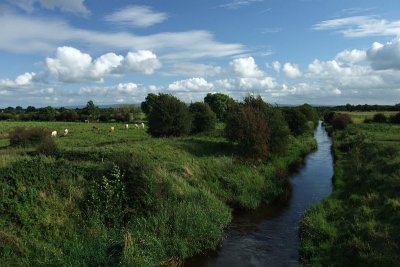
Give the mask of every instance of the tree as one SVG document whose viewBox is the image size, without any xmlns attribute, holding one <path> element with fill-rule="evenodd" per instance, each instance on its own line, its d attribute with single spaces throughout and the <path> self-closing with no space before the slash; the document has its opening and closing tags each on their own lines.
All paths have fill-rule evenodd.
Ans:
<svg viewBox="0 0 400 267">
<path fill-rule="evenodd" d="M 87 102 L 86 106 L 83 110 L 83 114 L 87 115 L 89 119 L 97 119 L 100 113 L 100 111 L 98 107 L 94 104 L 92 100 L 91 100 Z"/>
<path fill-rule="evenodd" d="M 195 102 L 190 105 L 189 108 L 192 118 L 192 133 L 198 133 L 203 132 L 210 131 L 215 129 L 216 117 L 215 113 L 213 112 L 207 103 L 199 102 Z"/>
<path fill-rule="evenodd" d="M 158 97 L 156 94 L 150 93 L 150 95 L 149 93 L 145 99 L 145 101 L 141 103 L 141 108 L 143 112 L 147 115 L 149 115 L 150 114 L 155 103 Z"/>
<path fill-rule="evenodd" d="M 154 137 L 169 136 L 178 136 L 185 135 L 189 133 L 191 129 L 191 117 L 188 108 L 185 103 L 173 96 L 168 94 L 159 94 L 155 100 L 153 104 L 150 112 L 148 116 L 148 120 L 149 126 L 148 130 L 150 134 Z"/>
<path fill-rule="evenodd" d="M 307 130 L 307 119 L 305 115 L 297 108 L 287 108 L 285 109 L 284 110 L 284 116 L 289 128 L 293 135 L 299 135 L 303 133 Z"/>
<path fill-rule="evenodd" d="M 208 93 L 204 99 L 204 102 L 208 104 L 219 120 L 223 120 L 225 117 L 226 113 L 230 106 L 235 103 L 235 100 L 229 96 L 221 93 L 216 93 L 214 94 Z"/>
<path fill-rule="evenodd" d="M 332 121 L 332 125 L 334 129 L 338 130 L 342 130 L 346 128 L 348 125 L 352 123 L 352 119 L 351 119 L 350 115 L 341 113 L 336 113 Z"/>
<path fill-rule="evenodd" d="M 373 117 L 373 122 L 382 123 L 386 123 L 387 121 L 387 117 L 382 113 L 376 113 Z"/>
<path fill-rule="evenodd" d="M 306 103 L 298 107 L 300 111 L 301 112 L 303 113 L 308 121 L 312 121 L 315 125 L 317 123 L 318 119 L 318 114 L 315 108 L 310 105 Z"/>
</svg>

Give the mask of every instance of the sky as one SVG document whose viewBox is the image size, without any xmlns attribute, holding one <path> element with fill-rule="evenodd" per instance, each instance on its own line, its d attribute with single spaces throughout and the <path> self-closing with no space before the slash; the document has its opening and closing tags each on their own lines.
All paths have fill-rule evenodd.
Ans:
<svg viewBox="0 0 400 267">
<path fill-rule="evenodd" d="M 17 106 L 67 106 L 84 105 L 91 99 L 97 105 L 141 103 L 149 93 L 166 93 L 174 95 L 186 102 L 202 101 L 207 93 L 225 93 L 238 100 L 249 94 L 261 95 L 264 100 L 272 104 L 294 105 L 306 103 L 317 105 L 362 104 L 400 104 L 400 0 L 201 0 L 197 1 L 179 0 L 145 0 L 139 1 L 117 0 L 0 0 L 0 107 Z"/>
</svg>

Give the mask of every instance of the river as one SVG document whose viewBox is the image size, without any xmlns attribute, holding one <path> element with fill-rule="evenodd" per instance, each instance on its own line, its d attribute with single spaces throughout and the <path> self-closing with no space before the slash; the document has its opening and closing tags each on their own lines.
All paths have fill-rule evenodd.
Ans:
<svg viewBox="0 0 400 267">
<path fill-rule="evenodd" d="M 320 121 L 318 126 L 314 131 L 314 136 L 318 144 L 318 149 L 306 157 L 304 163 L 297 172 L 291 175 L 292 193 L 288 203 L 283 205 L 263 206 L 254 211 L 234 215 L 234 218 L 226 233 L 226 237 L 219 248 L 215 251 L 193 257 L 185 263 L 185 267 L 214 266 L 222 267 L 227 266 L 232 267 L 236 266 L 245 267 L 271 266 L 275 267 L 284 266 L 299 266 L 299 239 L 298 230 L 301 217 L 309 206 L 313 203 L 319 202 L 332 193 L 333 160 L 331 154 L 331 141 Z"/>
</svg>

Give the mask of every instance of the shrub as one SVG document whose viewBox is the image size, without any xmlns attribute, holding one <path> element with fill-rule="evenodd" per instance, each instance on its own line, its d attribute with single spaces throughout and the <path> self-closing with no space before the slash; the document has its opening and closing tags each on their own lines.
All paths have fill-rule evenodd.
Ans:
<svg viewBox="0 0 400 267">
<path fill-rule="evenodd" d="M 327 124 L 331 124 L 336 113 L 332 111 L 325 113 L 324 118 L 324 122 L 329 123 Z"/>
<path fill-rule="evenodd" d="M 400 112 L 396 113 L 395 115 L 391 115 L 390 117 L 390 121 L 391 123 L 400 124 Z"/>
<path fill-rule="evenodd" d="M 268 125 L 270 129 L 271 134 L 270 139 L 270 149 L 271 153 L 283 153 L 287 151 L 288 144 L 290 131 L 287 122 L 286 122 L 282 113 L 279 109 L 274 107 L 268 106 L 266 110 L 266 114 L 268 119 Z"/>
<path fill-rule="evenodd" d="M 286 108 L 288 109 L 284 109 L 284 113 L 285 119 L 289 127 L 289 128 L 293 135 L 299 135 L 303 133 L 307 130 L 307 119 L 305 115 L 297 108 Z"/>
<path fill-rule="evenodd" d="M 53 138 L 52 138 L 48 136 L 41 141 L 37 149 L 37 152 L 40 154 L 47 156 L 56 156 L 58 152 L 58 148 L 56 143 Z"/>
<path fill-rule="evenodd" d="M 198 102 L 194 103 L 193 103 L 189 106 L 189 110 L 191 114 L 192 118 L 192 133 L 198 133 L 203 132 L 210 131 L 215 129 L 216 117 L 215 113 L 213 112 L 207 103 Z"/>
<path fill-rule="evenodd" d="M 248 158 L 261 159 L 265 160 L 269 157 L 270 149 L 269 145 L 271 133 L 268 124 L 268 119 L 265 112 L 264 112 L 267 105 L 260 97 L 256 98 L 250 96 L 245 99 L 243 104 L 237 104 L 233 106 L 227 114 L 226 120 L 225 135 L 229 141 L 238 143 L 240 153 Z"/>
<path fill-rule="evenodd" d="M 336 114 L 333 119 L 331 125 L 332 125 L 334 129 L 338 130 L 342 130 L 346 128 L 348 125 L 348 124 L 352 123 L 352 120 L 350 116 L 351 115 L 345 114 L 339 113 L 341 114 Z"/>
<path fill-rule="evenodd" d="M 308 121 L 311 121 L 315 123 L 318 121 L 318 114 L 315 108 L 310 105 L 306 103 L 298 107 L 299 111 L 303 113 Z"/>
<path fill-rule="evenodd" d="M 229 96 L 221 93 L 217 93 L 213 94 L 212 93 L 208 93 L 204 99 L 204 102 L 208 104 L 219 120 L 224 120 L 226 114 L 229 109 L 235 102 L 235 100 Z"/>
<path fill-rule="evenodd" d="M 155 100 L 151 111 L 148 117 L 149 128 L 148 129 L 149 133 L 154 137 L 169 136 L 179 136 L 184 135 L 189 133 L 191 129 L 191 117 L 188 109 L 186 105 L 181 101 L 177 98 L 171 95 L 165 94 L 159 94 Z"/>
<path fill-rule="evenodd" d="M 387 121 L 387 117 L 382 113 L 376 113 L 373 117 L 373 122 L 382 123 L 386 123 Z"/>
<path fill-rule="evenodd" d="M 18 127 L 9 133 L 10 143 L 11 146 L 22 146 L 35 145 L 40 143 L 50 136 L 50 134 L 48 130 L 41 128 L 26 128 Z"/>
</svg>

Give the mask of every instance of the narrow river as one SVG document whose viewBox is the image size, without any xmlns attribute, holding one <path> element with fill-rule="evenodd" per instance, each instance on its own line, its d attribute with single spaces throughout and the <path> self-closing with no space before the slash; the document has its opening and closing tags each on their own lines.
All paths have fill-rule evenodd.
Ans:
<svg viewBox="0 0 400 267">
<path fill-rule="evenodd" d="M 254 211 L 235 215 L 233 221 L 227 231 L 225 239 L 218 250 L 194 257 L 186 262 L 184 266 L 227 266 L 231 267 L 238 266 L 242 267 L 253 266 L 299 266 L 299 244 L 298 229 L 301 216 L 312 203 L 319 202 L 329 195 L 332 191 L 333 161 L 331 154 L 331 141 L 320 122 L 314 132 L 314 136 L 318 144 L 318 149 L 306 157 L 304 164 L 298 171 L 291 176 L 291 182 L 293 186 L 291 198 L 286 205 L 268 206 L 261 207 Z"/>
</svg>

